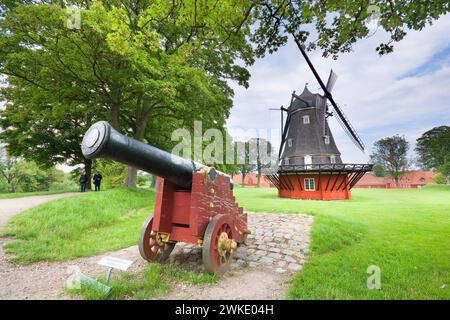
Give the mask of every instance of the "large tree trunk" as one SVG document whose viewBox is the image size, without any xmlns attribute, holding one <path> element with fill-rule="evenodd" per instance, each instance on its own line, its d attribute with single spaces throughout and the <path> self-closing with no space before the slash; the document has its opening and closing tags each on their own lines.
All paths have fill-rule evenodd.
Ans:
<svg viewBox="0 0 450 320">
<path fill-rule="evenodd" d="M 111 108 L 111 113 L 110 111 L 111 117 L 111 125 L 114 129 L 119 130 L 119 110 L 120 110 L 119 106 L 115 105 L 114 104 Z"/>
<path fill-rule="evenodd" d="M 13 178 L 7 178 L 6 181 L 8 185 L 9 192 L 11 193 L 15 193 L 16 191 L 15 186 L 13 180 Z"/>
<path fill-rule="evenodd" d="M 86 190 L 91 190 L 91 185 L 92 167 L 92 160 L 90 159 L 86 159 L 84 162 L 84 170 L 87 177 Z"/>
<path fill-rule="evenodd" d="M 149 113 L 151 108 L 150 98 L 146 96 L 142 100 L 142 106 L 140 106 L 141 102 L 141 99 L 138 99 L 137 113 L 136 118 L 136 124 L 133 138 L 140 141 L 144 138 L 147 125 L 149 117 Z M 136 188 L 137 174 L 137 169 L 129 166 L 127 166 L 126 171 L 126 176 L 124 182 L 124 186 L 131 188 Z"/>
<path fill-rule="evenodd" d="M 242 174 L 242 179 L 241 186 L 245 186 L 245 178 L 246 174 Z"/>
<path fill-rule="evenodd" d="M 150 186 L 150 188 L 155 188 L 156 184 L 157 175 L 156 177 L 156 175 L 152 175 L 152 180 Z"/>
<path fill-rule="evenodd" d="M 124 182 L 124 186 L 130 188 L 136 188 L 137 174 L 137 169 L 133 167 L 129 166 L 127 166 L 126 169 L 126 174 Z"/>
</svg>

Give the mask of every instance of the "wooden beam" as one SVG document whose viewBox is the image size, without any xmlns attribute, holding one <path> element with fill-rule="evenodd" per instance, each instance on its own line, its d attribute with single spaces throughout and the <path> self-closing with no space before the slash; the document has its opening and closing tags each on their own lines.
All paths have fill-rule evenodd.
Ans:
<svg viewBox="0 0 450 320">
<path fill-rule="evenodd" d="M 338 172 L 337 176 L 332 186 L 330 191 L 333 191 L 336 184 L 341 174 L 341 172 Z"/>
</svg>

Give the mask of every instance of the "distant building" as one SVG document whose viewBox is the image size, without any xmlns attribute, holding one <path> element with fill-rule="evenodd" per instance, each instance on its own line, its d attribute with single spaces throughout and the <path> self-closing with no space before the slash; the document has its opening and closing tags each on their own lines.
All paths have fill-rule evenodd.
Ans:
<svg viewBox="0 0 450 320">
<path fill-rule="evenodd" d="M 398 187 L 396 185 L 395 179 L 388 177 L 377 177 L 373 175 L 373 173 L 368 172 L 356 183 L 355 188 L 381 188 L 386 189 L 395 188 L 419 188 L 430 183 L 435 182 L 431 179 L 437 174 L 432 171 L 412 171 L 404 174 L 400 176 L 399 181 Z"/>
<path fill-rule="evenodd" d="M 257 184 L 257 174 L 253 173 L 252 173 L 245 175 L 244 184 L 246 186 L 256 186 Z M 269 188 L 273 188 L 274 186 L 273 184 L 266 180 L 265 176 L 261 176 L 260 181 L 260 187 Z M 232 179 L 235 184 L 237 184 L 241 185 L 242 183 L 242 175 L 240 174 L 236 174 L 238 175 L 234 175 Z"/>
</svg>

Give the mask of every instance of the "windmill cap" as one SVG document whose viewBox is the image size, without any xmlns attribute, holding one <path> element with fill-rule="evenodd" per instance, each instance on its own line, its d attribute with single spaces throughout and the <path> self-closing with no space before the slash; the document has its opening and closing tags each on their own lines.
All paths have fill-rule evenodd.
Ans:
<svg viewBox="0 0 450 320">
<path fill-rule="evenodd" d="M 109 123 L 105 121 L 99 121 L 92 125 L 87 131 L 84 136 L 81 144 L 81 148 L 83 156 L 88 159 L 92 159 L 101 153 L 109 138 L 111 127 Z"/>
</svg>

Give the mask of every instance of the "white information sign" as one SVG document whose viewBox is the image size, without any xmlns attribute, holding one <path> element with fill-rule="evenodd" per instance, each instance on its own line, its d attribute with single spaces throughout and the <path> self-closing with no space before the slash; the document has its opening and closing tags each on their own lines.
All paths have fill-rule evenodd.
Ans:
<svg viewBox="0 0 450 320">
<path fill-rule="evenodd" d="M 125 271 L 130 267 L 133 262 L 134 261 L 119 258 L 110 256 L 106 256 L 101 259 L 98 263 L 98 264 L 112 268 L 118 269 L 124 271 Z"/>
</svg>

